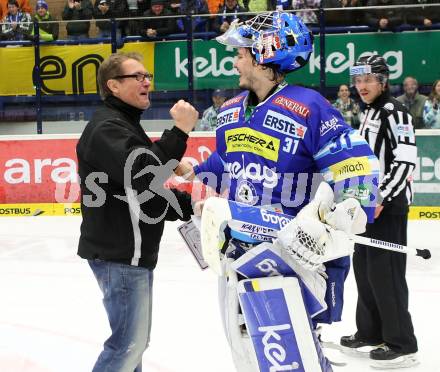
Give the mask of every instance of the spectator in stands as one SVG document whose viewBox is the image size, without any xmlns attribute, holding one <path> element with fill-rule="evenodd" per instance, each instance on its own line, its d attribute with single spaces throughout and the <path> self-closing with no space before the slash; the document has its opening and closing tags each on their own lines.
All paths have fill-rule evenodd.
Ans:
<svg viewBox="0 0 440 372">
<path fill-rule="evenodd" d="M 348 85 L 344 84 L 339 86 L 338 97 L 333 105 L 342 115 L 344 119 L 347 124 L 354 128 L 358 129 L 360 124 L 359 117 L 360 111 L 360 107 L 358 103 L 350 97 L 350 91 Z"/>
<path fill-rule="evenodd" d="M 180 15 L 181 13 L 181 0 L 170 0 L 169 8 L 173 14 L 174 15 Z"/>
<path fill-rule="evenodd" d="M 239 5 L 246 9 L 247 11 L 252 12 L 254 13 L 267 11 L 272 9 L 272 1 L 270 0 L 239 0 Z"/>
<path fill-rule="evenodd" d="M 381 30 L 392 30 L 404 23 L 404 12 L 399 8 L 380 8 L 384 6 L 401 5 L 403 0 L 368 0 L 367 5 L 371 7 L 377 7 L 366 12 L 365 13 L 365 23 L 370 26 L 376 29 Z"/>
<path fill-rule="evenodd" d="M 216 89 L 212 94 L 212 100 L 213 104 L 203 112 L 203 113 L 200 125 L 200 129 L 204 131 L 212 131 L 216 129 L 217 123 L 217 115 L 221 106 L 225 101 L 227 97 L 225 91 L 220 89 Z"/>
<path fill-rule="evenodd" d="M 209 13 L 213 14 L 217 14 L 219 9 L 220 8 L 224 5 L 224 1 L 222 0 L 206 0 L 209 12 Z"/>
<path fill-rule="evenodd" d="M 32 19 L 30 14 L 26 12 L 19 10 L 19 5 L 17 0 L 8 0 L 8 11 L 5 18 L 3 19 L 3 23 L 1 26 L 1 34 L 3 39 L 7 40 L 11 40 L 18 41 L 23 40 L 30 39 L 32 30 Z"/>
<path fill-rule="evenodd" d="M 440 5 L 438 0 L 408 0 L 407 4 L 420 4 L 421 7 L 407 9 L 407 23 L 418 26 L 422 25 L 426 27 L 431 27 L 433 23 L 440 22 Z M 427 4 L 437 4 L 437 7 L 422 7 Z"/>
<path fill-rule="evenodd" d="M 59 23 L 47 23 L 45 22 L 55 21 L 48 9 L 48 3 L 44 0 L 38 0 L 36 4 L 36 13 L 33 18 L 33 20 L 39 23 L 39 32 L 40 40 L 45 41 L 53 41 L 58 39 L 59 29 Z M 31 34 L 34 35 L 35 31 L 34 29 Z"/>
<path fill-rule="evenodd" d="M 412 123 L 415 129 L 420 129 L 424 127 L 423 118 L 423 110 L 425 102 L 427 97 L 423 95 L 418 93 L 418 82 L 414 77 L 408 76 L 403 80 L 403 86 L 404 94 L 398 97 L 397 96 L 397 100 L 404 104 L 410 113 L 412 117 L 413 121 Z"/>
<path fill-rule="evenodd" d="M 335 11 L 337 10 L 326 11 L 325 16 L 325 20 L 326 26 L 337 26 L 358 25 L 360 24 L 361 12 L 358 10 L 353 10 L 343 9 L 345 10 Z M 323 8 L 347 8 L 363 6 L 361 0 L 323 0 Z"/>
<path fill-rule="evenodd" d="M 424 105 L 423 117 L 425 128 L 440 129 L 440 78 L 434 82 L 430 94 Z"/>
<path fill-rule="evenodd" d="M 32 12 L 32 8 L 30 4 L 29 0 L 17 0 L 19 10 L 24 13 L 28 13 L 31 14 Z M 8 12 L 8 0 L 0 0 L 0 20 L 3 20 L 6 16 Z"/>
<path fill-rule="evenodd" d="M 142 16 L 149 17 L 155 17 L 153 18 L 141 20 L 140 35 L 149 38 L 154 38 L 167 36 L 171 33 L 175 32 L 176 27 L 174 18 L 161 18 L 163 17 L 172 15 L 171 11 L 165 7 L 167 2 L 166 0 L 151 0 L 151 4 L 150 9 L 145 12 Z"/>
<path fill-rule="evenodd" d="M 96 25 L 99 29 L 98 37 L 111 37 L 111 28 L 112 26 L 110 20 L 112 18 L 122 18 L 128 16 L 128 7 L 127 0 L 95 0 L 95 3 L 93 11 L 93 15 L 96 20 Z M 118 40 L 120 39 L 122 34 L 125 34 L 122 29 L 124 27 L 124 23 L 118 23 L 117 28 L 117 34 L 116 36 Z"/>
<path fill-rule="evenodd" d="M 67 0 L 67 4 L 66 4 L 62 14 L 62 19 L 67 21 L 76 20 L 84 20 L 84 22 L 70 22 L 66 23 L 67 37 L 70 40 L 76 40 L 87 39 L 89 36 L 90 23 L 89 20 L 91 20 L 93 16 L 93 6 L 90 0 Z"/>
<path fill-rule="evenodd" d="M 139 36 L 140 33 L 139 28 L 140 21 L 135 17 L 142 17 L 145 12 L 150 8 L 150 0 L 127 0 L 128 10 L 128 14 L 130 19 L 127 23 L 126 31 L 128 35 L 135 36 Z"/>
<path fill-rule="evenodd" d="M 229 29 L 230 25 L 234 20 L 239 19 L 242 21 L 245 20 L 245 16 L 236 14 L 238 13 L 247 12 L 244 8 L 239 5 L 237 0 L 224 0 L 224 4 L 218 9 L 217 13 L 219 14 L 215 19 L 215 21 L 212 27 L 213 31 L 220 33 L 224 33 Z"/>
<path fill-rule="evenodd" d="M 182 15 L 191 14 L 191 15 L 200 14 L 209 14 L 208 5 L 206 0 L 181 0 L 180 11 Z M 197 17 L 193 17 L 192 20 L 193 32 L 205 32 L 209 30 L 209 18 L 205 16 L 199 16 Z M 180 17 L 177 21 L 177 26 L 180 32 L 184 32 L 186 31 L 184 19 Z"/>
<path fill-rule="evenodd" d="M 310 9 L 315 9 L 319 8 L 321 0 L 292 0 L 292 9 L 299 10 L 294 13 L 303 20 L 303 22 L 309 25 L 314 25 L 318 24 L 318 19 L 317 12 Z"/>
</svg>

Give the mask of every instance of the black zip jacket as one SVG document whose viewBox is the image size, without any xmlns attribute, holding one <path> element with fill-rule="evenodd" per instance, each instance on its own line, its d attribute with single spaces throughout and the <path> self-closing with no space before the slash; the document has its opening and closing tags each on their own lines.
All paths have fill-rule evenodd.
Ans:
<svg viewBox="0 0 440 372">
<path fill-rule="evenodd" d="M 140 125 L 141 111 L 112 96 L 104 100 L 104 106 L 97 110 L 83 132 L 77 145 L 78 169 L 81 185 L 81 206 L 83 218 L 78 251 L 79 256 L 86 259 L 101 259 L 154 269 L 157 262 L 159 245 L 163 232 L 164 220 L 188 220 L 192 212 L 191 199 L 189 194 L 163 188 L 163 184 L 181 159 L 186 149 L 187 134 L 176 127 L 165 131 L 159 140 L 152 142 Z"/>
</svg>

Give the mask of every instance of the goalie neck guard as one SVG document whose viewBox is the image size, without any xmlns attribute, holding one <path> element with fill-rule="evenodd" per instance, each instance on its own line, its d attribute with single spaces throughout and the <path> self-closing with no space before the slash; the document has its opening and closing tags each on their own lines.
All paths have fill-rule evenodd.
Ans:
<svg viewBox="0 0 440 372">
<path fill-rule="evenodd" d="M 274 64 L 278 66 L 281 72 L 287 73 L 298 69 L 306 65 L 313 49 L 313 35 L 299 17 L 289 13 L 272 12 L 259 14 L 243 23 L 238 23 L 238 20 L 234 21 L 228 31 L 215 39 L 226 46 L 251 48 L 253 54 L 255 55 L 257 63 L 261 65 Z"/>
</svg>

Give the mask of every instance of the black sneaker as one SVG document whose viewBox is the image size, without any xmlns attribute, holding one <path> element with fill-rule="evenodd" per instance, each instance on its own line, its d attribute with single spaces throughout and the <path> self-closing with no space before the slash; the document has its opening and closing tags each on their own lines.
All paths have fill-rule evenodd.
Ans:
<svg viewBox="0 0 440 372">
<path fill-rule="evenodd" d="M 409 368 L 417 365 L 420 363 L 417 357 L 416 353 L 412 353 L 406 354 L 397 352 L 391 349 L 387 345 L 383 345 L 375 349 L 370 352 L 370 357 L 373 361 L 372 368 L 381 370 L 392 369 Z"/>
<path fill-rule="evenodd" d="M 361 340 L 355 337 L 357 336 L 356 335 L 344 336 L 340 338 L 341 351 L 349 355 L 355 356 L 368 357 L 370 356 L 370 351 L 377 348 L 383 344 L 379 343 L 373 343 Z"/>
</svg>

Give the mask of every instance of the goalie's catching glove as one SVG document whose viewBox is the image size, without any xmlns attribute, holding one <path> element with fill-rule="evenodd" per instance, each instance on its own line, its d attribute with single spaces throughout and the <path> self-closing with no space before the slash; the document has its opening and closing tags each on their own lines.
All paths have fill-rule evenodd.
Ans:
<svg viewBox="0 0 440 372">
<path fill-rule="evenodd" d="M 357 200 L 352 198 L 347 199 L 340 203 L 334 204 L 333 191 L 329 185 L 323 182 L 319 187 L 313 200 L 299 212 L 295 219 L 282 228 L 278 234 L 278 240 L 286 250 L 300 263 L 308 269 L 315 270 L 324 262 L 349 255 L 353 248 L 353 243 L 350 239 L 350 235 L 364 232 L 367 221 L 367 217 Z"/>
</svg>

